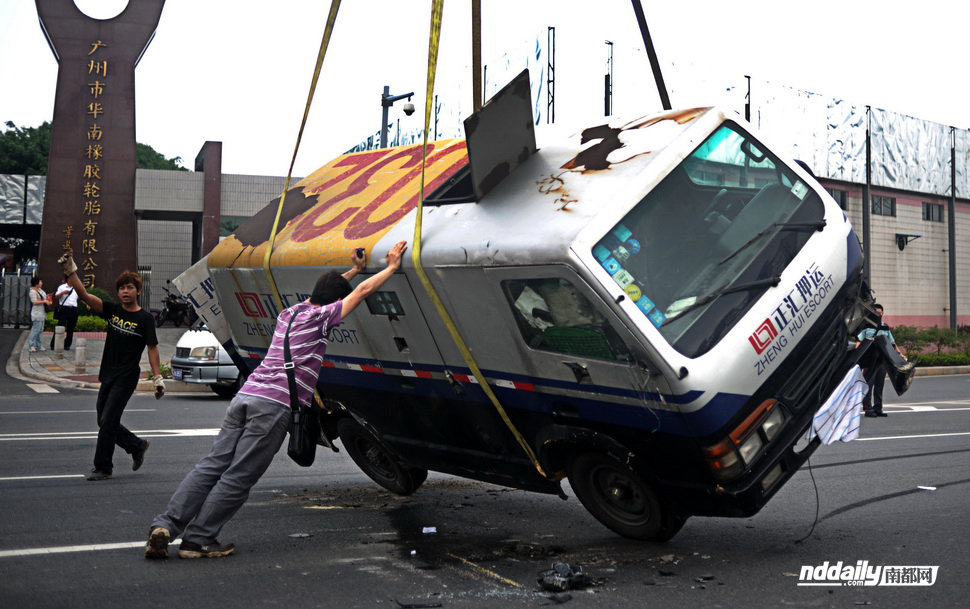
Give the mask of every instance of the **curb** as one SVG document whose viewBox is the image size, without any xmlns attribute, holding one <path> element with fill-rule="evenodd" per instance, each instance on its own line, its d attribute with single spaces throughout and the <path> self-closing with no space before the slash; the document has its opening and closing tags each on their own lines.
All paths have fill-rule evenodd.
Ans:
<svg viewBox="0 0 970 609">
<path fill-rule="evenodd" d="M 7 362 L 6 371 L 10 376 L 15 377 L 19 376 L 27 379 L 40 381 L 50 384 L 85 389 L 100 389 L 100 382 L 79 381 L 67 378 L 36 372 L 29 363 L 29 351 L 23 348 L 29 334 L 22 332 L 14 347 L 14 353 L 19 352 L 20 356 L 15 367 L 14 364 L 15 358 L 11 357 Z M 182 382 L 171 379 L 165 379 L 166 393 L 201 393 L 210 391 L 208 385 Z M 140 379 L 136 388 L 137 392 L 155 393 L 151 381 Z"/>
<path fill-rule="evenodd" d="M 951 366 L 917 367 L 914 376 L 934 376 L 949 375 L 970 374 L 970 366 Z"/>
</svg>

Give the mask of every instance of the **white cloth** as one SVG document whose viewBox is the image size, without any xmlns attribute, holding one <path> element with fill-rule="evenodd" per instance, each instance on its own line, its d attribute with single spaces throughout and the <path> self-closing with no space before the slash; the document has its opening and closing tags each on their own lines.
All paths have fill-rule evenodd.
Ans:
<svg viewBox="0 0 970 609">
<path fill-rule="evenodd" d="M 868 391 L 868 386 L 865 381 L 860 367 L 856 364 L 846 375 L 831 395 L 815 414 L 813 421 L 812 428 L 824 444 L 828 445 L 836 441 L 848 442 L 858 437 L 859 433 L 863 399 Z"/>
</svg>

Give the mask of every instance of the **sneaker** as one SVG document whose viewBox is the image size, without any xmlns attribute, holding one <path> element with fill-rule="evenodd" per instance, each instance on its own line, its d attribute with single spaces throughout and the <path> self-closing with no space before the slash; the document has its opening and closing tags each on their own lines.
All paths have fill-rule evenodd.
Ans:
<svg viewBox="0 0 970 609">
<path fill-rule="evenodd" d="M 878 412 L 876 414 L 877 417 L 888 417 L 888 414 L 882 411 Z"/>
<path fill-rule="evenodd" d="M 31 349 L 30 347 L 30 352 L 38 352 L 38 349 L 33 347 Z"/>
<path fill-rule="evenodd" d="M 187 559 L 215 557 L 223 557 L 228 556 L 235 552 L 236 548 L 232 543 L 223 545 L 216 541 L 203 546 L 192 542 L 182 541 L 179 547 L 178 554 L 179 558 Z"/>
<path fill-rule="evenodd" d="M 878 416 L 879 416 L 875 411 L 869 410 L 870 411 L 866 411 L 864 416 L 874 418 Z"/>
<path fill-rule="evenodd" d="M 105 472 L 97 469 L 93 469 L 89 474 L 86 479 L 89 481 L 98 481 L 110 479 L 113 475 L 111 473 Z"/>
<path fill-rule="evenodd" d="M 150 445 L 150 442 L 146 440 L 142 444 L 140 448 L 135 450 L 132 454 L 133 463 L 132 464 L 132 471 L 137 471 L 142 465 L 144 461 L 144 457 L 146 452 Z"/>
<path fill-rule="evenodd" d="M 162 527 L 156 527 L 152 529 L 145 548 L 145 559 L 168 559 L 168 544 L 170 540 L 170 532 L 166 529 Z"/>
</svg>

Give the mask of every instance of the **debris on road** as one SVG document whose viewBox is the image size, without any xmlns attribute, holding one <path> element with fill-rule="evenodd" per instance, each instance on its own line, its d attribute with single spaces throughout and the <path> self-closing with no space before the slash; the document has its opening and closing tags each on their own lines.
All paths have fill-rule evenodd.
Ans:
<svg viewBox="0 0 970 609">
<path fill-rule="evenodd" d="M 551 569 L 540 572 L 537 581 L 541 588 L 548 591 L 559 592 L 572 589 L 581 589 L 603 583 L 583 572 L 582 566 L 563 563 L 554 563 Z"/>
</svg>

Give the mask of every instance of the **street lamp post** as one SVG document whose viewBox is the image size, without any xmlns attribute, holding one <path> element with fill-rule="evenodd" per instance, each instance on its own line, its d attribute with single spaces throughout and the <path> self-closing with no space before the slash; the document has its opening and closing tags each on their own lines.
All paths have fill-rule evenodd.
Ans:
<svg viewBox="0 0 970 609">
<path fill-rule="evenodd" d="M 388 115 L 389 109 L 395 102 L 405 98 L 409 100 L 414 93 L 412 92 L 405 94 L 392 96 L 389 92 L 389 86 L 384 86 L 381 98 L 382 112 L 381 132 L 380 141 L 380 148 L 387 148 Z M 414 105 L 408 102 L 404 107 L 405 114 L 410 115 L 414 113 Z"/>
</svg>

